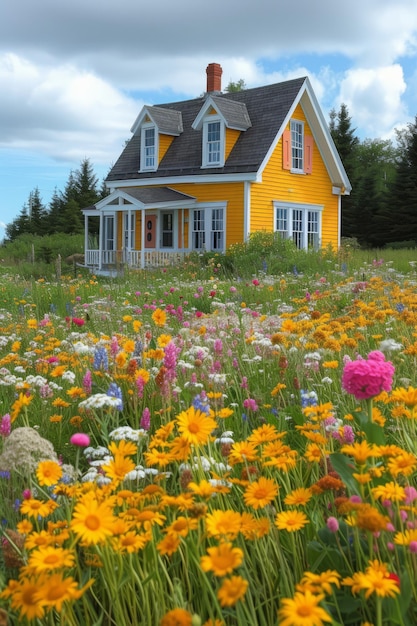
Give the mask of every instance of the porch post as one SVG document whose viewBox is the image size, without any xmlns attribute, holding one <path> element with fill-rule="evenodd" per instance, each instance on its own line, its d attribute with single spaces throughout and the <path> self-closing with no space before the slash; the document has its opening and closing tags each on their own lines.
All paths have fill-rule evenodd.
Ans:
<svg viewBox="0 0 417 626">
<path fill-rule="evenodd" d="M 144 269 L 145 265 L 145 208 L 142 208 L 141 230 L 141 261 L 140 265 L 141 269 Z"/>
<path fill-rule="evenodd" d="M 131 209 L 129 204 L 128 215 L 127 234 L 128 238 L 127 249 L 127 262 L 130 267 L 132 265 L 131 250 Z"/>
<path fill-rule="evenodd" d="M 88 241 L 88 215 L 86 212 L 84 215 L 84 229 L 85 233 L 84 242 L 84 265 L 88 264 L 87 263 L 87 259 Z"/>
<path fill-rule="evenodd" d="M 103 215 L 102 211 L 100 211 L 99 222 L 99 270 L 103 269 L 102 268 L 102 250 L 103 230 Z"/>
</svg>

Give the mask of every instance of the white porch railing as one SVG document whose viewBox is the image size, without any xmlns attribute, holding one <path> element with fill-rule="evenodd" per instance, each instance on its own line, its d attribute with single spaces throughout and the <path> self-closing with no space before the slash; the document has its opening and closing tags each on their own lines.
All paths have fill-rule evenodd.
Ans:
<svg viewBox="0 0 417 626">
<path fill-rule="evenodd" d="M 103 268 L 116 267 L 125 264 L 130 267 L 135 268 L 142 268 L 142 256 L 141 251 L 135 250 L 128 251 L 116 250 L 112 251 L 98 250 L 85 250 L 85 266 L 93 268 Z M 185 255 L 189 252 L 181 251 L 151 250 L 145 250 L 143 256 L 143 267 L 156 267 L 173 266 L 183 261 Z M 101 257 L 101 265 L 100 262 L 100 255 Z"/>
</svg>

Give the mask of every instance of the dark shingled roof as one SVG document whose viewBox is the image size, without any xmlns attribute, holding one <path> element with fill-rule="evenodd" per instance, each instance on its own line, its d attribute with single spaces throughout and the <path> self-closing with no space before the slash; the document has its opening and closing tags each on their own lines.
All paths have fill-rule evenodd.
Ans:
<svg viewBox="0 0 417 626">
<path fill-rule="evenodd" d="M 170 134 L 179 135 L 183 130 L 183 128 L 181 112 L 177 110 L 169 110 L 163 107 L 147 106 L 146 109 L 158 128 L 159 132 L 165 134 Z"/>
<path fill-rule="evenodd" d="M 170 203 L 177 202 L 184 202 L 184 200 L 194 200 L 195 198 L 189 195 L 178 192 L 168 187 L 153 187 L 149 188 L 144 187 L 140 188 L 132 188 L 123 192 L 144 204 L 153 204 L 169 202 Z"/>
<path fill-rule="evenodd" d="M 208 174 L 217 174 L 252 173 L 257 172 L 289 111 L 306 79 L 302 77 L 294 80 L 236 92 L 212 96 L 217 102 L 221 99 L 235 103 L 242 103 L 246 105 L 247 114 L 252 125 L 246 131 L 242 131 L 224 166 L 225 167 L 201 169 L 202 157 L 202 131 L 192 130 L 192 124 L 198 115 L 205 101 L 204 97 L 180 102 L 158 105 L 157 109 L 166 109 L 182 113 L 183 132 L 174 139 L 155 172 L 139 172 L 140 134 L 132 137 L 108 175 L 107 181 L 124 180 L 144 180 L 154 178 Z M 236 112 L 237 108 L 232 106 L 228 110 Z M 224 102 L 224 109 L 227 110 L 227 102 Z"/>
</svg>

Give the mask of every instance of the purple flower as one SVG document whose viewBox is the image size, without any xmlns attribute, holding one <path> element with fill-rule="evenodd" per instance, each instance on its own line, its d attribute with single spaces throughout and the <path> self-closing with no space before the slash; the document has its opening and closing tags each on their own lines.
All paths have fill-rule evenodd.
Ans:
<svg viewBox="0 0 417 626">
<path fill-rule="evenodd" d="M 142 416 L 140 422 L 140 427 L 145 430 L 149 430 L 150 428 L 150 417 L 151 417 L 149 408 L 145 407 L 143 411 Z"/>
</svg>

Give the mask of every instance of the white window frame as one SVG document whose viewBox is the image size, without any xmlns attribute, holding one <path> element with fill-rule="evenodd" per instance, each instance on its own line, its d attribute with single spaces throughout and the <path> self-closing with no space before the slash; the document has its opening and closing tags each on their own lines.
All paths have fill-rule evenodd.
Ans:
<svg viewBox="0 0 417 626">
<path fill-rule="evenodd" d="M 140 171 L 157 171 L 158 157 L 159 143 L 158 130 L 154 124 L 150 123 L 142 124 L 141 131 L 141 140 Z M 152 130 L 154 133 L 154 141 L 153 145 L 146 145 L 148 132 Z"/>
<path fill-rule="evenodd" d="M 304 123 L 305 122 L 293 119 L 290 122 L 291 144 L 291 171 L 295 173 L 304 173 L 304 161 L 305 157 L 304 150 Z"/>
<path fill-rule="evenodd" d="M 220 253 L 225 253 L 226 229 L 226 205 L 223 203 L 210 203 L 208 204 L 200 205 L 196 208 L 190 210 L 190 249 L 197 252 L 204 252 L 208 251 Z"/>
<path fill-rule="evenodd" d="M 203 143 L 202 150 L 202 167 L 210 168 L 217 167 L 223 167 L 224 163 L 225 145 L 225 128 L 224 123 L 220 116 L 214 115 L 209 115 L 203 124 L 203 135 L 202 139 Z M 219 138 L 212 141 L 210 138 L 210 126 L 217 123 L 219 127 Z M 218 155 L 218 159 L 213 160 L 213 152 L 212 147 Z M 218 147 L 214 145 L 218 143 Z"/>
<path fill-rule="evenodd" d="M 320 248 L 322 236 L 322 219 L 323 205 L 318 205 L 278 202 L 274 202 L 274 232 L 278 233 L 284 238 L 292 239 L 297 247 L 305 250 L 312 249 L 316 250 Z"/>
<path fill-rule="evenodd" d="M 133 212 L 128 212 L 124 213 L 123 221 L 124 231 L 124 245 L 126 249 L 135 250 L 135 225 L 136 221 L 135 212 L 131 211 Z"/>
</svg>

